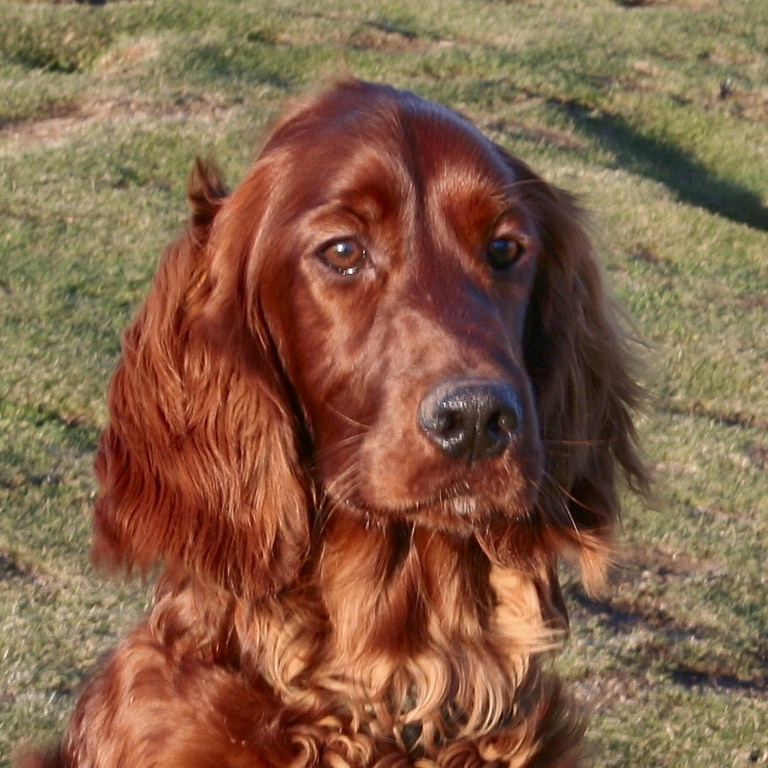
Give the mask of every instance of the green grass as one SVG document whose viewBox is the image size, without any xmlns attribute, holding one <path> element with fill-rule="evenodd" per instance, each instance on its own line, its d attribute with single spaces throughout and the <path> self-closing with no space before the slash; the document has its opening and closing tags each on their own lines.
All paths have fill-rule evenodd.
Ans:
<svg viewBox="0 0 768 768">
<path fill-rule="evenodd" d="M 610 280 L 649 343 L 648 380 L 656 396 L 640 427 L 658 479 L 656 504 L 649 509 L 630 499 L 625 514 L 626 559 L 603 602 L 589 602 L 575 583 L 568 586 L 573 638 L 560 661 L 574 687 L 596 709 L 590 732 L 601 765 L 717 768 L 768 764 L 768 570 L 768 344 L 768 6 L 764 0 L 568 0 L 290 1 L 116 0 L 102 5 L 29 1 L 3 4 L 0 31 L 0 717 L 0 768 L 8 767 L 11 744 L 51 736 L 66 717 L 80 676 L 145 607 L 146 588 L 103 581 L 92 574 L 87 563 L 88 517 L 94 491 L 90 462 L 104 418 L 104 389 L 119 350 L 119 334 L 145 292 L 159 253 L 184 219 L 183 183 L 195 155 L 216 156 L 233 183 L 244 171 L 258 138 L 285 99 L 347 72 L 405 87 L 457 108 L 551 179 L 577 193 L 593 212 Z"/>
</svg>

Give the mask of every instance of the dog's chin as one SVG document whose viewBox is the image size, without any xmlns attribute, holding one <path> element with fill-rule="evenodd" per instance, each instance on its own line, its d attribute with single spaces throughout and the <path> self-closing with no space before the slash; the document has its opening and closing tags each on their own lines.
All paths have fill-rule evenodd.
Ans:
<svg viewBox="0 0 768 768">
<path fill-rule="evenodd" d="M 521 493 L 502 500 L 491 500 L 456 489 L 448 489 L 430 498 L 385 506 L 372 504 L 360 496 L 350 496 L 340 502 L 344 508 L 362 516 L 367 524 L 382 525 L 395 521 L 407 522 L 415 525 L 434 528 L 467 535 L 486 529 L 491 523 L 502 519 L 510 522 L 530 520 L 535 507 L 530 494 Z"/>
</svg>

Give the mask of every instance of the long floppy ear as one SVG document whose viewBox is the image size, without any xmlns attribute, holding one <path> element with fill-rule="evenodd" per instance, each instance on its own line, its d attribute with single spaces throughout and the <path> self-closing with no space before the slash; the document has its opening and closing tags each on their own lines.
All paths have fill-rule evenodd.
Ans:
<svg viewBox="0 0 768 768">
<path fill-rule="evenodd" d="M 145 303 L 123 337 L 122 356 L 108 389 L 109 422 L 100 442 L 95 468 L 101 487 L 94 514 L 93 561 L 145 571 L 157 561 L 218 584 L 234 592 L 254 597 L 280 589 L 294 577 L 303 559 L 308 542 L 307 493 L 297 454 L 295 425 L 271 352 L 257 339 L 242 337 L 236 317 L 211 316 L 212 264 L 218 260 L 220 270 L 237 270 L 251 244 L 236 241 L 239 233 L 220 238 L 219 247 L 212 244 L 212 235 L 229 202 L 218 175 L 198 163 L 190 177 L 188 195 L 193 213 L 186 231 L 164 254 Z M 222 340 L 222 327 L 231 326 L 228 340 Z"/>
<path fill-rule="evenodd" d="M 632 340 L 621 325 L 621 314 L 605 287 L 602 270 L 584 226 L 583 215 L 568 194 L 546 183 L 522 163 L 503 153 L 508 163 L 514 168 L 521 194 L 538 220 L 543 249 L 525 327 L 524 346 L 525 362 L 532 381 L 547 464 L 538 502 L 544 520 L 562 548 L 578 552 L 585 587 L 595 590 L 602 582 L 620 506 L 617 487 L 622 477 L 634 491 L 648 492 L 649 475 L 638 451 L 633 415 L 646 395 L 637 382 Z"/>
</svg>

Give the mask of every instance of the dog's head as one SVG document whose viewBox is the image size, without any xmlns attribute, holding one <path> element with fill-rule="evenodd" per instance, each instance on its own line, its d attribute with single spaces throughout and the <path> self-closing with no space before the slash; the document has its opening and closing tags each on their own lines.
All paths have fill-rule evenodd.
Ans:
<svg viewBox="0 0 768 768">
<path fill-rule="evenodd" d="M 339 508 L 380 521 L 404 519 L 477 538 L 492 561 L 505 565 L 574 548 L 582 555 L 588 578 L 597 576 L 617 513 L 616 464 L 641 485 L 646 477 L 636 452 L 631 413 L 639 398 L 626 346 L 574 202 L 449 110 L 385 86 L 346 82 L 295 107 L 277 123 L 243 182 L 228 197 L 217 179 L 198 170 L 190 185 L 193 214 L 188 230 L 163 258 L 148 299 L 124 339 L 123 356 L 110 389 L 111 422 L 102 439 L 97 468 L 103 486 L 96 513 L 96 555 L 145 566 L 161 557 L 250 595 L 272 591 L 291 582 L 307 553 L 312 519 L 318 508 Z"/>
</svg>

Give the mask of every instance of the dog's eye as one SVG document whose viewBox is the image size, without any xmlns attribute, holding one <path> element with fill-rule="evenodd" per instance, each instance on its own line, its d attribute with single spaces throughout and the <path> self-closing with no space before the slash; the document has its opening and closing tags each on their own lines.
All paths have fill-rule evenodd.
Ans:
<svg viewBox="0 0 768 768">
<path fill-rule="evenodd" d="M 320 249 L 319 255 L 326 265 L 343 275 L 354 275 L 362 268 L 368 257 L 367 251 L 359 242 L 353 239 L 344 239 L 329 243 Z"/>
<path fill-rule="evenodd" d="M 489 242 L 486 248 L 485 256 L 490 266 L 495 270 L 500 271 L 508 268 L 521 257 L 524 251 L 523 243 L 519 240 L 511 238 L 498 237 Z"/>
</svg>

